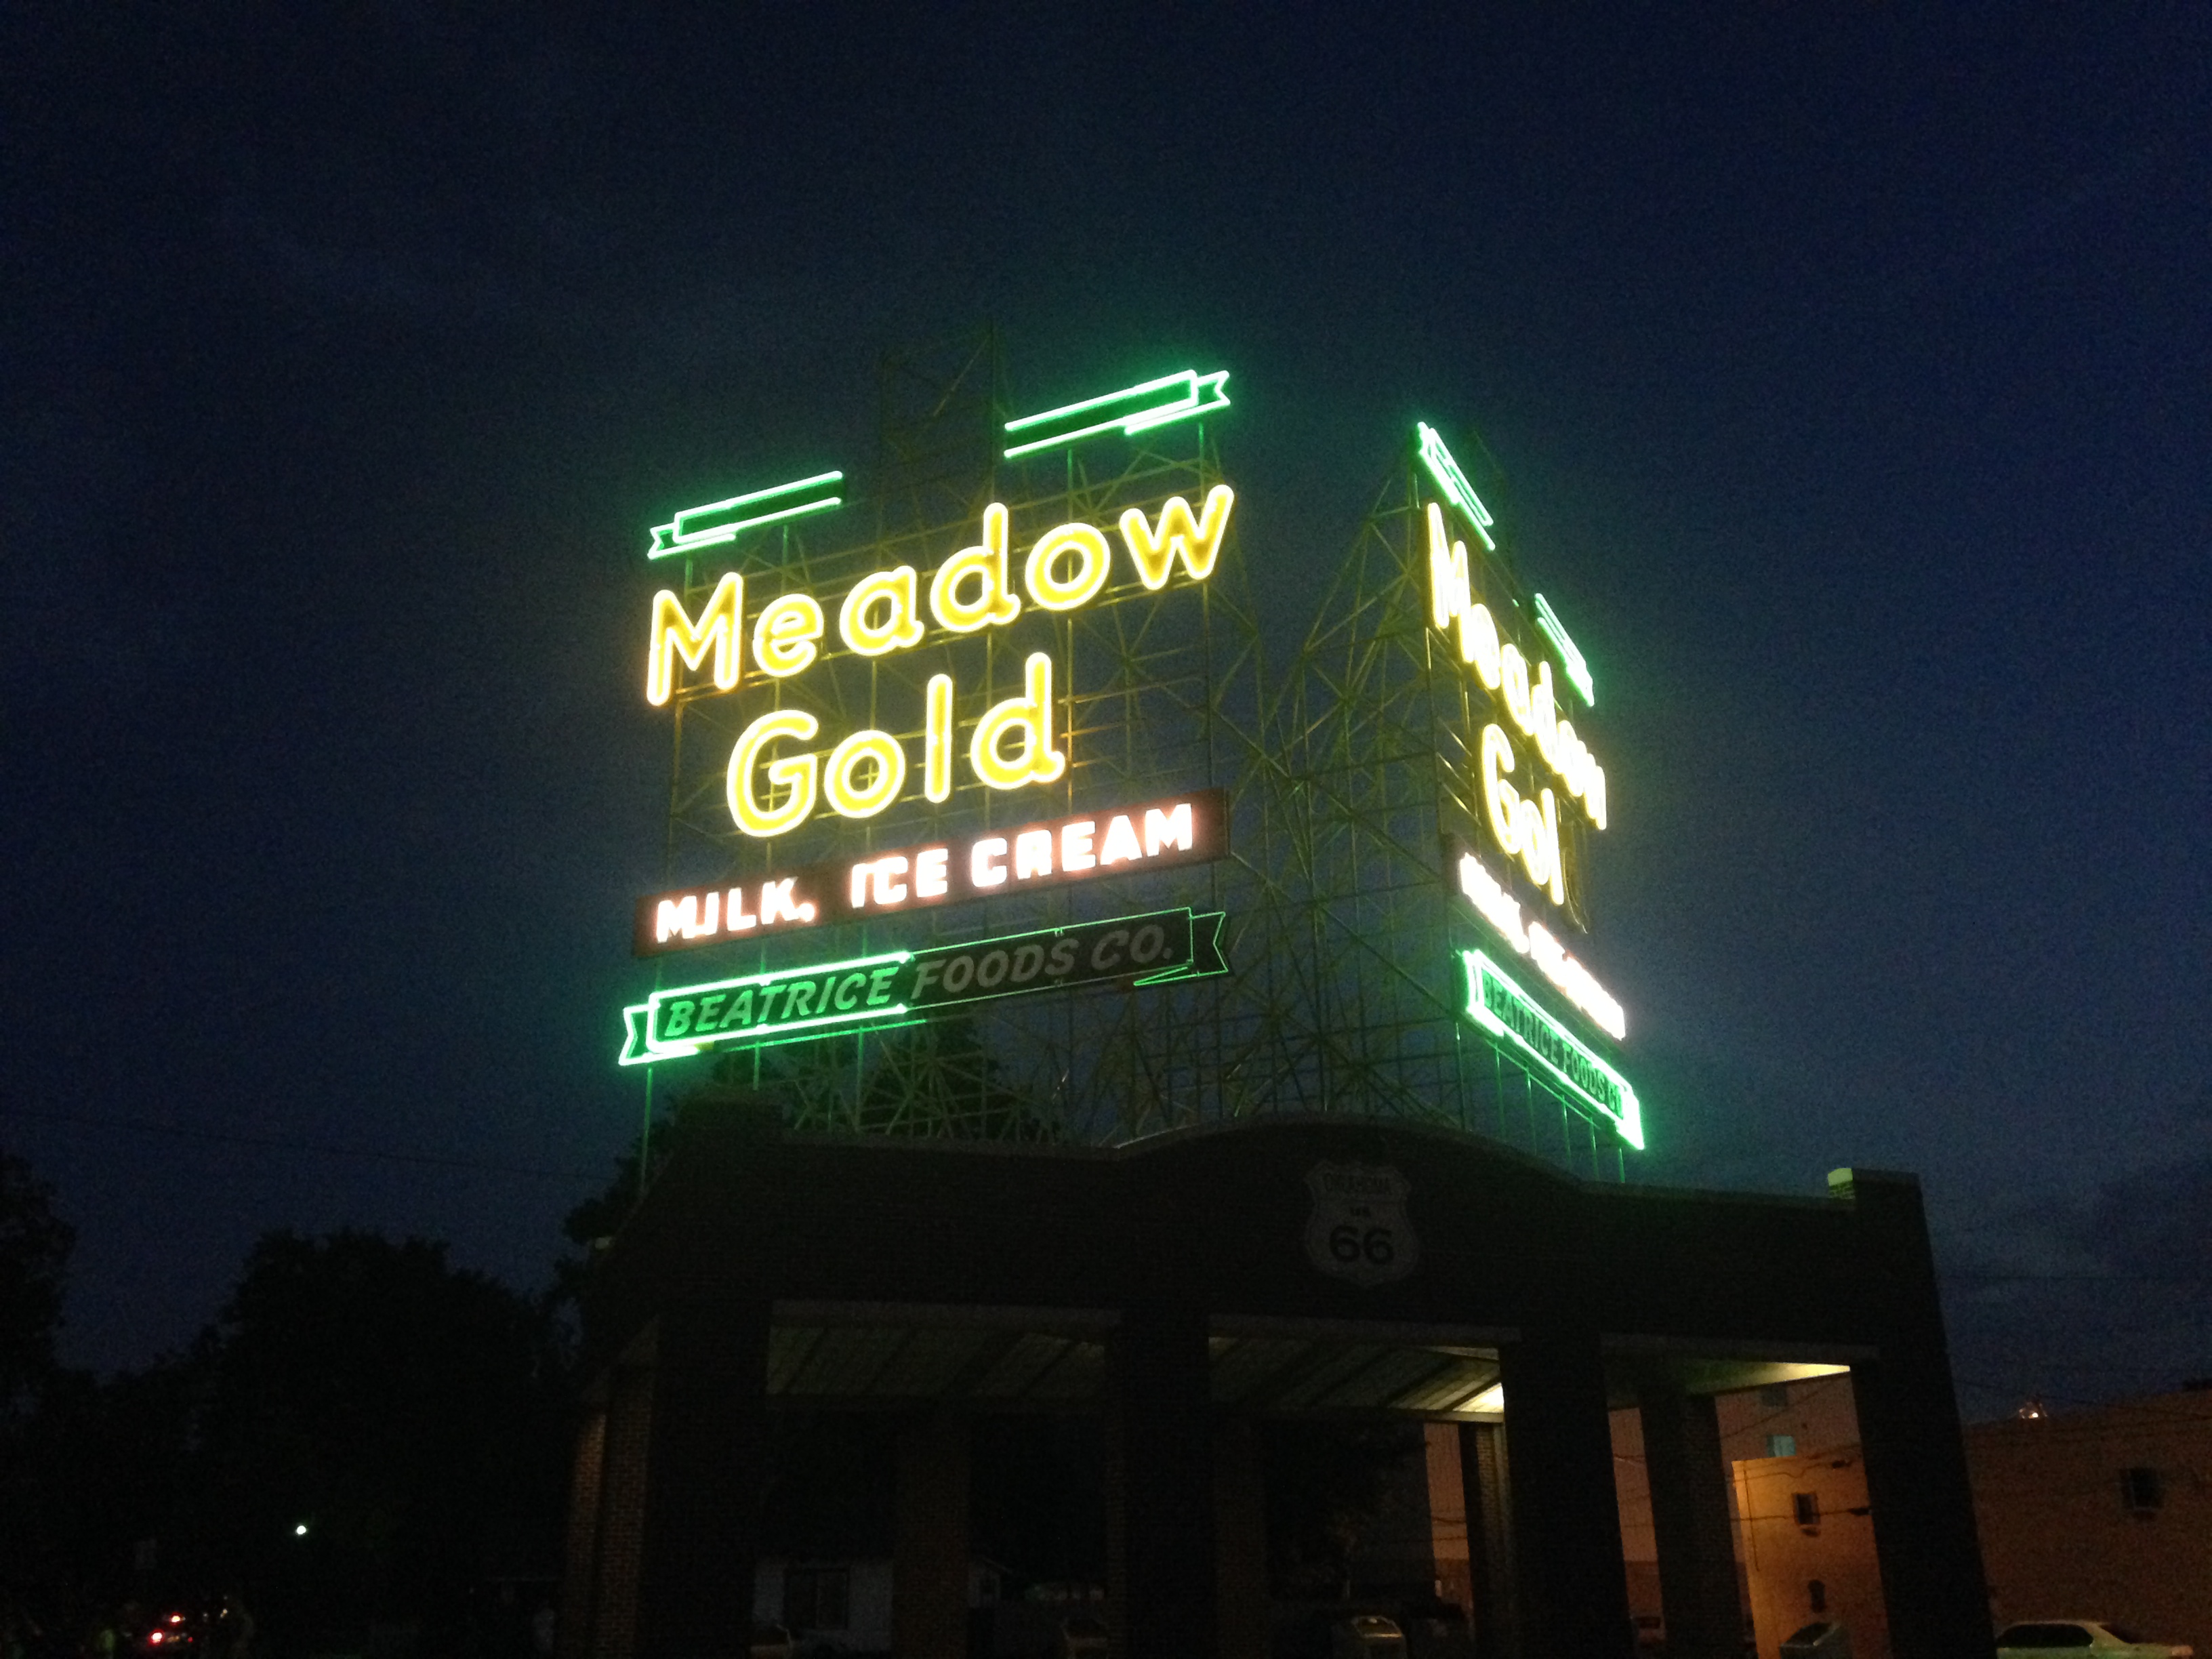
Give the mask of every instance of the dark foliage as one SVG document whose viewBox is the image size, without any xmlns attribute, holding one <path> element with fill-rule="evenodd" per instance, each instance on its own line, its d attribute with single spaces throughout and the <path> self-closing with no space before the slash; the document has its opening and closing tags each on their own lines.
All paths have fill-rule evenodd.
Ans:
<svg viewBox="0 0 2212 1659">
<path fill-rule="evenodd" d="M 229 1304 L 188 1353 L 100 1383 L 84 1373 L 51 1373 L 10 1448 L 0 1501 L 0 1589 L 73 1624 L 131 1599 L 194 1603 L 240 1593 L 259 1622 L 261 1646 L 277 1651 L 359 1650 L 373 1626 L 419 1632 L 424 1651 L 464 1650 L 487 1620 L 494 1581 L 550 1578 L 557 1569 L 570 1424 L 562 1354 L 550 1309 L 447 1262 L 442 1245 L 347 1232 L 314 1240 L 276 1232 L 255 1247 Z"/>
<path fill-rule="evenodd" d="M 559 1353 L 543 1310 L 488 1279 L 449 1267 L 441 1245 L 343 1232 L 317 1242 L 278 1232 L 257 1246 L 236 1292 L 196 1358 L 204 1375 L 185 1532 L 189 1562 L 205 1583 L 216 1577 L 247 1583 L 271 1623 L 349 1628 L 378 1619 L 452 1626 L 465 1618 L 471 1588 L 494 1575 L 538 1569 L 553 1560 L 565 1478 L 565 1405 Z"/>
<path fill-rule="evenodd" d="M 74 1231 L 52 1212 L 51 1189 L 34 1177 L 27 1163 L 0 1152 L 0 1416 L 13 1417 L 28 1408 L 39 1389 L 53 1374 L 55 1334 L 60 1324 L 64 1274 L 74 1239 Z"/>
</svg>

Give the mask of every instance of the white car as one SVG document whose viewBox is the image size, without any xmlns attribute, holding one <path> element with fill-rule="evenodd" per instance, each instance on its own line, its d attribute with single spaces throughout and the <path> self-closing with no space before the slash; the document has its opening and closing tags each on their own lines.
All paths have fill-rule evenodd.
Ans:
<svg viewBox="0 0 2212 1659">
<path fill-rule="evenodd" d="M 2012 1624 L 1998 1635 L 1995 1646 L 2006 1659 L 2193 1659 L 2193 1649 L 2188 1645 L 2143 1641 L 2124 1627 L 2102 1620 L 2041 1620 Z"/>
</svg>

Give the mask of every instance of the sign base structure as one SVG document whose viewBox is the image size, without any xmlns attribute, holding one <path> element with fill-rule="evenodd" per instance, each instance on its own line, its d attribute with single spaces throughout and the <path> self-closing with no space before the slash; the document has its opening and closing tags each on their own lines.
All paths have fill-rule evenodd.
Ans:
<svg viewBox="0 0 2212 1659">
<path fill-rule="evenodd" d="M 1139 988 L 1220 975 L 1228 970 L 1219 946 L 1224 913 L 1194 914 L 1185 907 L 963 943 L 793 967 L 655 992 L 647 1002 L 625 1008 L 626 1040 L 620 1063 L 635 1065 L 915 1023 L 935 1010 L 1115 981 Z"/>
<path fill-rule="evenodd" d="M 1633 1615 L 1662 1611 L 1675 1652 L 1740 1653 L 1744 1615 L 1727 1529 L 1731 1474 L 1714 1451 L 1715 1397 L 1759 1388 L 1857 1401 L 1859 1474 L 1881 1500 L 1827 1525 L 1866 1569 L 1847 1585 L 1852 1619 L 1893 1632 L 1900 1656 L 1990 1653 L 1989 1603 L 1922 1194 L 1910 1175 L 1840 1169 L 1821 1198 L 1586 1182 L 1473 1135 L 1348 1115 L 1199 1126 L 1076 1157 L 1063 1145 L 788 1132 L 773 1094 L 714 1091 L 591 1271 L 578 1358 L 572 1503 L 560 1627 L 576 1652 L 686 1659 L 747 1614 L 799 1625 L 821 1607 L 823 1568 L 792 1567 L 765 1473 L 795 1434 L 852 1423 L 852 1455 L 813 1465 L 822 1502 L 889 1504 L 890 1607 L 862 1641 L 922 1659 L 1035 1650 L 1066 1606 L 969 1599 L 975 1550 L 969 1500 L 998 1423 L 1056 1424 L 1115 1450 L 1089 1479 L 1042 1485 L 1048 1524 L 1102 1540 L 1116 1659 L 1267 1654 L 1271 1632 L 1263 1448 L 1271 1434 L 1358 1424 L 1462 1473 L 1472 1504 L 1411 1494 L 1416 1522 L 1472 1510 L 1446 1589 L 1478 1629 L 1532 1656 L 1622 1654 Z M 1765 1652 L 1802 1616 L 1805 1570 L 1786 1562 L 1753 1577 Z M 1624 1499 L 1609 1449 L 1624 1406 L 1639 1422 L 1648 1478 Z M 1622 1515 L 1644 1522 L 1645 1559 L 1625 1568 Z"/>
</svg>

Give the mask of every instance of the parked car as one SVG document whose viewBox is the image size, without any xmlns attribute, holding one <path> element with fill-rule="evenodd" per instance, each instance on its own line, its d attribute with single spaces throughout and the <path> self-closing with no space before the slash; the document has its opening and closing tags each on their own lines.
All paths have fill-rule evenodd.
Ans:
<svg viewBox="0 0 2212 1659">
<path fill-rule="evenodd" d="M 793 1633 L 787 1626 L 775 1623 L 757 1623 L 752 1626 L 749 1646 L 750 1659 L 793 1659 L 795 1644 Z"/>
<path fill-rule="evenodd" d="M 2010 1625 L 1997 1636 L 1996 1646 L 2008 1659 L 2192 1659 L 2193 1649 L 2188 1645 L 2146 1641 L 2124 1627 L 2100 1620 L 2039 1620 Z"/>
<path fill-rule="evenodd" d="M 1109 1650 L 1109 1629 L 1103 1619 L 1091 1613 L 1075 1613 L 1060 1620 L 1055 1652 L 1056 1659 L 1106 1659 Z"/>
<path fill-rule="evenodd" d="M 1406 1659 L 1407 1647 L 1403 1632 L 1394 1620 L 1377 1614 L 1358 1614 L 1337 1621 L 1330 1627 L 1332 1659 Z"/>
</svg>

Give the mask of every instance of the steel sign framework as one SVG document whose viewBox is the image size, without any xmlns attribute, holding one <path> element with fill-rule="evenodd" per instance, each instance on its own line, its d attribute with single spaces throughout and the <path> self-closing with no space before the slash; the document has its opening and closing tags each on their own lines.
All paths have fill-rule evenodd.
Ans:
<svg viewBox="0 0 2212 1659">
<path fill-rule="evenodd" d="M 1462 952 L 1497 938 L 1462 893 L 1448 843 L 1481 847 L 1553 933 L 1587 929 L 1589 805 L 1548 773 L 1437 615 L 1432 507 L 1476 545 L 1461 566 L 1501 637 L 1589 717 L 1588 671 L 1551 607 L 1519 590 L 1501 525 L 1442 434 L 1424 424 L 1407 441 L 1284 675 L 1267 680 L 1215 426 L 1229 415 L 1226 373 L 1186 371 L 1026 416 L 1012 412 L 989 333 L 884 361 L 878 449 L 865 493 L 830 472 L 676 515 L 650 550 L 687 622 L 707 618 L 734 573 L 748 608 L 726 641 L 747 666 L 725 678 L 705 633 L 678 639 L 666 686 L 674 737 L 662 897 L 639 905 L 640 951 L 688 948 L 653 960 L 657 1007 L 673 982 L 795 981 L 811 963 L 906 962 L 981 939 L 1048 934 L 1138 913 L 1220 912 L 1226 973 L 1139 986 L 1136 976 L 1090 977 L 1044 994 L 846 1021 L 697 1058 L 730 1081 L 774 1085 L 806 1130 L 1121 1142 L 1168 1128 L 1267 1112 L 1347 1112 L 1444 1124 L 1507 1139 L 1589 1175 L 1620 1175 L 1624 1126 L 1510 1040 L 1469 1018 Z M 909 875 L 917 848 L 989 847 L 1023 825 L 1079 826 L 1184 799 L 1206 801 L 1218 827 L 1164 861 L 884 914 L 862 871 Z M 846 764 L 847 799 L 764 836 L 735 823 L 733 748 L 770 714 L 836 764 L 836 743 L 864 732 L 878 751 Z M 913 582 L 863 620 L 931 619 L 921 596 L 963 548 L 987 568 L 1001 508 L 1006 593 L 1027 601 L 1014 616 L 866 652 L 829 620 L 857 586 Z M 690 947 L 666 919 L 720 891 L 755 917 L 780 877 L 836 869 L 854 888 L 818 915 Z M 1038 661 L 1048 664 L 1050 708 L 1012 748 L 1053 743 L 1065 769 L 1006 788 L 958 758 L 967 732 L 1038 686 Z M 1485 807 L 1484 732 L 1505 720 L 1516 744 L 1532 824 L 1549 810 L 1551 869 L 1497 843 L 1498 813 Z M 1062 533 L 1074 603 L 1047 608 L 1063 589 L 1019 586 L 1023 554 Z M 1169 553 L 1178 506 L 1191 533 L 1220 507 L 1210 565 Z M 1544 1012 L 1611 1048 L 1580 1010 L 1559 999 Z M 1575 770 L 1576 743 L 1545 728 L 1544 755 Z M 763 744 L 756 781 L 807 744 Z M 763 672 L 811 647 L 802 672 Z M 964 594 L 990 599 L 988 568 Z"/>
</svg>

